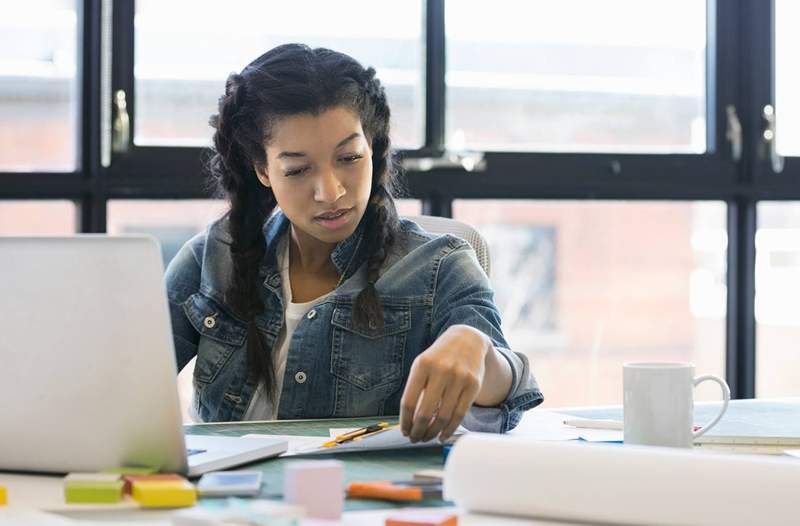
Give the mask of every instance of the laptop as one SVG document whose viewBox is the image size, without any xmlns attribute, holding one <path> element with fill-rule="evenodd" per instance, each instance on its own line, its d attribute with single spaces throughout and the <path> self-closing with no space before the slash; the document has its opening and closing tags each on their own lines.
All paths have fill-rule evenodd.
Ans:
<svg viewBox="0 0 800 526">
<path fill-rule="evenodd" d="M 69 237 L 0 237 L 0 470 L 66 473 L 139 466 L 192 476 L 282 454 L 288 447 L 286 440 L 184 435 L 179 406 L 175 359 L 159 243 L 149 236 L 78 235 Z"/>
</svg>

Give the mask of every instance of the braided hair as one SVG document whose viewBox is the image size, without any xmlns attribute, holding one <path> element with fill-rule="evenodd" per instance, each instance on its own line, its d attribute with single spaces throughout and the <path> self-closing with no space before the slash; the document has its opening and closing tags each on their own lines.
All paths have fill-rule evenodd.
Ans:
<svg viewBox="0 0 800 526">
<path fill-rule="evenodd" d="M 343 106 L 357 113 L 367 138 L 371 139 L 373 172 L 370 198 L 363 218 L 364 225 L 362 246 L 367 255 L 367 284 L 354 301 L 354 323 L 361 328 L 376 328 L 384 325 L 382 304 L 375 285 L 380 271 L 397 236 L 398 217 L 393 197 L 398 183 L 398 172 L 393 159 L 389 134 L 390 113 L 384 89 L 372 68 L 365 68 L 350 56 L 324 48 L 313 48 L 300 44 L 285 44 L 266 52 L 244 68 L 240 74 L 231 74 L 226 81 L 225 94 L 219 98 L 218 112 L 208 120 L 214 130 L 212 155 L 207 166 L 211 186 L 230 203 L 225 218 L 231 241 L 232 278 L 225 291 L 225 301 L 237 316 L 248 323 L 246 350 L 251 373 L 264 384 L 266 394 L 274 402 L 275 373 L 271 348 L 267 348 L 255 322 L 256 316 L 265 309 L 259 293 L 258 272 L 267 247 L 262 228 L 277 205 L 273 191 L 258 180 L 255 170 L 267 168 L 265 145 L 269 143 L 274 124 L 282 118 L 298 114 L 318 115 L 326 110 Z"/>
</svg>

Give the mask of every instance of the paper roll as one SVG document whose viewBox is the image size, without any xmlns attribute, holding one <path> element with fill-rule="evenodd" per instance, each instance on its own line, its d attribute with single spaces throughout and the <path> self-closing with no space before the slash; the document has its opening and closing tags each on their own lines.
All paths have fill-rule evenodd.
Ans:
<svg viewBox="0 0 800 526">
<path fill-rule="evenodd" d="M 459 439 L 449 455 L 445 468 L 444 497 L 467 511 L 595 523 L 678 526 L 737 526 L 798 524 L 800 512 L 797 501 L 800 484 L 800 462 L 791 458 L 767 458 L 676 449 L 575 442 L 537 442 L 518 437 L 472 433 Z"/>
</svg>

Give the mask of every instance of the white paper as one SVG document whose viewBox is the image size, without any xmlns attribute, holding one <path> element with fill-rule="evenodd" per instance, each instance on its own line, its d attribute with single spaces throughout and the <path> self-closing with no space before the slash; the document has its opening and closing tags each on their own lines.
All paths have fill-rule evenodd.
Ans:
<svg viewBox="0 0 800 526">
<path fill-rule="evenodd" d="M 305 454 L 309 451 L 318 449 L 326 442 L 330 439 L 326 437 L 312 436 L 286 435 L 250 434 L 245 434 L 242 438 L 270 438 L 286 440 L 288 443 L 288 447 L 287 451 L 280 455 L 281 457 Z"/>
<path fill-rule="evenodd" d="M 793 525 L 798 523 L 796 500 L 800 477 L 800 462 L 787 458 L 703 453 L 697 450 L 578 442 L 531 441 L 526 438 L 472 433 L 458 440 L 449 455 L 445 468 L 444 497 L 468 511 L 596 523 L 687 526 L 750 526 L 754 524 Z"/>
</svg>

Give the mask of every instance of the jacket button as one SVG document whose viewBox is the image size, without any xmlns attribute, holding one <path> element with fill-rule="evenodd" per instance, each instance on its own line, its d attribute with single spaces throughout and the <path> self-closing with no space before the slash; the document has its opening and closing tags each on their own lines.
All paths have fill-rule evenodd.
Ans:
<svg viewBox="0 0 800 526">
<path fill-rule="evenodd" d="M 214 328 L 216 324 L 215 318 L 212 316 L 206 316 L 203 322 L 205 327 L 209 328 L 210 329 Z"/>
<path fill-rule="evenodd" d="M 305 372 L 300 371 L 295 374 L 295 381 L 300 384 L 302 384 L 306 382 L 307 376 Z"/>
<path fill-rule="evenodd" d="M 312 309 L 312 310 L 308 312 L 307 317 L 309 319 L 313 319 L 315 318 L 317 313 L 315 309 Z"/>
</svg>

